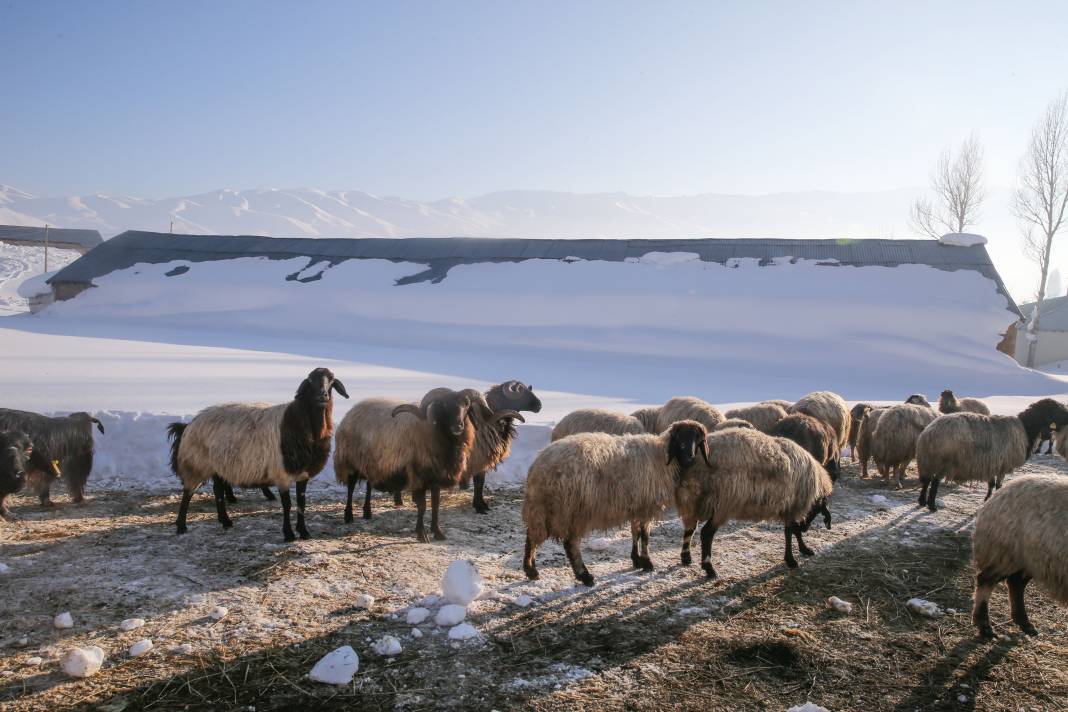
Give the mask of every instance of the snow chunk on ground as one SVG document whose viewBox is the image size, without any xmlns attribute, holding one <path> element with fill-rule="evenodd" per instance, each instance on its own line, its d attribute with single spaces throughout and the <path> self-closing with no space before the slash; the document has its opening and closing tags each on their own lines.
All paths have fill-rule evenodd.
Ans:
<svg viewBox="0 0 1068 712">
<path fill-rule="evenodd" d="M 39 656 L 36 656 L 29 658 L 24 662 L 24 666 L 29 667 L 34 667 L 39 666 L 43 664 L 43 658 Z"/>
<path fill-rule="evenodd" d="M 483 589 L 482 579 L 477 569 L 470 560 L 456 560 L 449 565 L 442 580 L 442 590 L 444 600 L 450 603 L 467 606 L 481 594 Z"/>
<path fill-rule="evenodd" d="M 10 570 L 10 566 L 2 562 L 0 562 L 0 574 L 4 574 L 9 573 Z"/>
<path fill-rule="evenodd" d="M 368 609 L 375 603 L 375 597 L 365 593 L 357 596 L 355 600 L 355 604 L 356 608 L 364 609 Z"/>
<path fill-rule="evenodd" d="M 955 246 L 965 246 L 963 247 L 982 245 L 986 245 L 988 241 L 987 238 L 981 235 L 969 233 L 947 233 L 940 238 L 940 242 L 944 245 Z"/>
<path fill-rule="evenodd" d="M 911 598 L 906 603 L 906 607 L 919 614 L 929 617 L 936 617 L 942 615 L 942 612 L 937 604 L 920 598 Z"/>
<path fill-rule="evenodd" d="M 468 640 L 478 636 L 478 631 L 471 625 L 467 623 L 462 623 L 453 627 L 449 630 L 448 637 L 454 640 Z"/>
<path fill-rule="evenodd" d="M 100 670 L 104 659 L 104 651 L 96 645 L 85 648 L 75 648 L 68 651 L 61 660 L 61 666 L 64 672 L 71 677 L 84 678 L 91 676 Z"/>
<path fill-rule="evenodd" d="M 787 712 L 830 712 L 828 709 L 810 702 L 806 702 L 805 704 L 792 707 L 787 710 Z"/>
<path fill-rule="evenodd" d="M 192 654 L 193 650 L 193 646 L 189 643 L 185 643 L 176 646 L 171 649 L 171 653 L 175 655 L 187 655 Z"/>
<path fill-rule="evenodd" d="M 119 626 L 120 630 L 125 631 L 130 631 L 141 628 L 145 625 L 145 620 L 140 618 L 132 618 L 130 619 L 126 619 L 121 622 Z"/>
<path fill-rule="evenodd" d="M 396 637 L 387 635 L 376 641 L 372 646 L 372 651 L 379 655 L 386 657 L 393 657 L 402 653 L 402 647 L 400 642 Z"/>
<path fill-rule="evenodd" d="M 605 537 L 600 537 L 590 540 L 587 546 L 592 551 L 601 552 L 608 551 L 614 543 L 613 539 Z"/>
<path fill-rule="evenodd" d="M 459 624 L 466 618 L 466 607 L 455 604 L 449 604 L 442 607 L 435 616 L 435 623 L 440 626 L 449 627 Z"/>
<path fill-rule="evenodd" d="M 884 505 L 888 503 L 888 499 L 882 495 L 877 494 L 870 496 L 870 500 L 873 504 L 880 505 Z"/>
<path fill-rule="evenodd" d="M 72 628 L 74 624 L 72 616 L 69 612 L 62 612 L 54 617 L 53 624 L 56 629 L 67 629 Z"/>
<path fill-rule="evenodd" d="M 553 687 L 558 688 L 566 684 L 595 676 L 593 672 L 585 668 L 559 663 L 550 666 L 550 674 L 543 675 L 528 679 L 517 678 L 507 685 L 513 689 Z"/>
<path fill-rule="evenodd" d="M 829 608 L 842 613 L 848 614 L 852 612 L 852 604 L 836 596 L 830 596 L 827 600 L 827 606 Z"/>
<path fill-rule="evenodd" d="M 418 628 L 413 628 L 411 631 L 411 637 L 417 639 L 422 638 L 424 633 Z"/>
<path fill-rule="evenodd" d="M 522 607 L 528 607 L 533 602 L 533 598 L 527 594 L 522 594 L 515 598 L 514 602 L 517 606 Z"/>
<path fill-rule="evenodd" d="M 309 673 L 309 678 L 317 682 L 335 685 L 346 685 L 351 681 L 359 666 L 359 657 L 351 646 L 343 646 L 329 653 L 318 661 Z"/>
<path fill-rule="evenodd" d="M 429 617 L 430 611 L 426 608 L 420 607 L 416 607 L 408 610 L 406 617 L 407 624 L 412 625 L 417 625 L 425 621 Z"/>
<path fill-rule="evenodd" d="M 145 655 L 153 649 L 153 642 L 149 639 L 143 639 L 133 644 L 129 650 L 129 655 L 132 657 L 139 657 Z"/>
<path fill-rule="evenodd" d="M 217 620 L 221 620 L 227 616 L 229 611 L 226 607 L 222 606 L 216 606 L 211 610 L 209 614 L 212 619 Z"/>
</svg>

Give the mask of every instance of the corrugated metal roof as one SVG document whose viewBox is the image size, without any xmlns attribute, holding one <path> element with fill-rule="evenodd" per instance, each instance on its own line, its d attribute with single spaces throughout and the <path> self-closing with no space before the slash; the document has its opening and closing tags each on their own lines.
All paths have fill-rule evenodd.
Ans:
<svg viewBox="0 0 1068 712">
<path fill-rule="evenodd" d="M 57 273 L 50 281 L 88 283 L 98 277 L 140 263 L 163 263 L 180 260 L 195 262 L 254 256 L 282 259 L 305 257 L 337 264 L 349 259 L 382 259 L 426 264 L 429 270 L 418 278 L 440 280 L 454 265 L 574 257 L 591 260 L 616 261 L 640 257 L 649 252 L 695 252 L 705 261 L 724 263 L 731 259 L 754 258 L 765 262 L 779 258 L 796 258 L 835 261 L 841 265 L 890 267 L 918 263 L 949 271 L 963 269 L 974 270 L 995 281 L 1012 311 L 1019 313 L 983 245 L 963 247 L 942 245 L 938 240 L 772 239 L 588 239 L 406 238 L 323 239 L 187 235 L 129 231 L 99 245 Z"/>
<path fill-rule="evenodd" d="M 104 243 L 99 231 L 86 229 L 63 229 L 49 227 L 48 232 L 49 243 L 76 245 L 87 248 L 91 248 Z M 0 225 L 0 241 L 43 243 L 45 238 L 45 227 L 12 226 Z"/>
<path fill-rule="evenodd" d="M 1068 295 L 1044 299 L 1041 310 L 1039 331 L 1057 331 L 1068 332 Z M 1020 304 L 1019 309 L 1025 320 L 1029 319 L 1034 308 L 1034 302 Z"/>
</svg>

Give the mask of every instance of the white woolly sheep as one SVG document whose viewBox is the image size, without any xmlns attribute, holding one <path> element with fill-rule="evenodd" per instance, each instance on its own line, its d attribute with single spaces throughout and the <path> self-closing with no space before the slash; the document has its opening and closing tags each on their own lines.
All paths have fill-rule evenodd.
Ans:
<svg viewBox="0 0 1068 712">
<path fill-rule="evenodd" d="M 861 467 L 861 476 L 864 478 L 868 477 L 868 462 L 871 457 L 871 451 L 873 443 L 873 434 L 880 418 L 890 406 L 879 406 L 873 408 L 865 414 L 858 429 L 857 441 L 854 453 L 854 460 L 859 462 Z"/>
<path fill-rule="evenodd" d="M 773 403 L 763 403 L 747 407 L 732 409 L 724 414 L 727 419 L 742 419 L 752 424 L 755 429 L 768 434 L 781 419 L 787 416 L 786 407 Z"/>
<path fill-rule="evenodd" d="M 949 414 L 959 412 L 970 412 L 985 415 L 990 415 L 990 410 L 981 400 L 974 398 L 956 398 L 952 390 L 946 389 L 941 393 L 939 401 L 939 411 L 944 414 Z"/>
<path fill-rule="evenodd" d="M 796 537 L 801 555 L 809 556 L 814 553 L 803 541 L 802 532 L 820 506 L 822 500 L 831 494 L 833 485 L 823 465 L 798 444 L 786 438 L 770 436 L 754 430 L 732 429 L 709 434 L 707 438 L 708 464 L 696 463 L 686 474 L 676 492 L 676 505 L 684 527 L 681 557 L 683 565 L 691 564 L 690 543 L 698 522 L 706 521 L 701 530 L 702 568 L 710 579 L 717 575 L 711 561 L 711 545 L 715 532 L 730 520 L 783 521 L 785 537 L 785 563 L 792 568 L 797 566 L 792 549 L 792 537 Z"/>
<path fill-rule="evenodd" d="M 643 425 L 648 433 L 657 434 L 660 432 L 657 428 L 659 418 L 660 408 L 656 407 L 646 407 L 634 411 L 631 416 L 637 418 Z"/>
<path fill-rule="evenodd" d="M 1028 619 L 1024 598 L 1025 587 L 1033 579 L 1059 604 L 1068 606 L 1068 540 L 1064 539 L 1068 525 L 1068 477 L 1053 475 L 1028 475 L 1016 478 L 980 507 L 976 517 L 973 539 L 973 553 L 977 571 L 973 613 L 973 621 L 982 636 L 991 637 L 994 633 L 989 621 L 989 598 L 994 587 L 1003 580 L 1007 580 L 1012 620 L 1028 635 L 1037 635 L 1037 631 Z"/>
<path fill-rule="evenodd" d="M 936 497 L 940 481 L 984 481 L 988 483 L 987 498 L 1001 486 L 1004 476 L 1023 464 L 1030 455 L 1031 446 L 1041 429 L 1051 424 L 1061 427 L 1068 424 L 1068 408 L 1047 397 L 1035 402 L 1016 416 L 992 416 L 966 412 L 953 413 L 936 418 L 919 436 L 916 446 L 916 457 L 921 485 L 919 506 L 926 505 L 932 512 L 937 510 Z"/>
<path fill-rule="evenodd" d="M 739 418 L 728 418 L 720 422 L 711 430 L 718 431 L 735 428 L 752 429 L 756 429 L 752 423 L 746 420 Z"/>
<path fill-rule="evenodd" d="M 648 433 L 646 428 L 638 418 L 615 411 L 605 409 L 589 408 L 574 411 L 563 417 L 554 427 L 551 436 L 553 442 L 577 433 L 598 432 L 615 435 L 638 434 Z"/>
<path fill-rule="evenodd" d="M 788 413 L 802 413 L 821 420 L 831 427 L 837 437 L 837 444 L 840 451 L 847 444 L 850 425 L 850 413 L 846 402 L 838 395 L 829 391 L 817 391 L 803 397 L 787 409 Z"/>
<path fill-rule="evenodd" d="M 762 401 L 757 405 L 765 405 L 767 404 L 776 405 L 788 411 L 793 404 L 793 402 L 785 400 L 779 399 L 771 399 Z"/>
<path fill-rule="evenodd" d="M 632 534 L 631 560 L 638 569 L 652 570 L 648 547 L 651 524 L 670 505 L 680 479 L 693 464 L 699 451 L 705 457 L 705 428 L 698 422 L 683 421 L 672 424 L 664 433 L 616 436 L 600 433 L 580 433 L 551 443 L 539 453 L 530 467 L 526 483 L 522 512 L 527 531 L 523 569 L 530 580 L 539 578 L 535 560 L 537 549 L 548 538 L 561 540 L 576 579 L 591 587 L 595 581 L 583 561 L 579 547 L 582 537 L 591 531 L 609 529 L 630 521 Z"/>
<path fill-rule="evenodd" d="M 901 488 L 905 470 L 915 456 L 917 439 L 922 431 L 938 416 L 933 409 L 921 405 L 901 404 L 888 407 L 877 420 L 871 438 L 871 454 L 880 472 L 888 482 L 891 472 L 896 480 L 896 487 Z"/>
<path fill-rule="evenodd" d="M 657 432 L 662 432 L 668 429 L 673 423 L 685 420 L 691 420 L 701 423 L 707 430 L 711 430 L 720 422 L 724 420 L 723 414 L 715 407 L 699 398 L 687 396 L 681 396 L 670 399 L 660 409 L 657 425 Z"/>
<path fill-rule="evenodd" d="M 348 398 L 344 385 L 327 368 L 316 368 L 301 382 L 292 401 L 278 405 L 259 403 L 233 403 L 209 407 L 199 412 L 190 423 L 172 423 L 168 428 L 171 439 L 171 467 L 184 486 L 177 522 L 177 533 L 186 533 L 186 515 L 193 492 L 205 481 L 212 479 L 218 518 L 224 529 L 233 526 L 227 512 L 223 481 L 239 486 L 274 486 L 278 488 L 283 510 L 283 534 L 286 542 L 295 540 L 290 520 L 290 487 L 296 482 L 297 532 L 303 540 L 310 536 L 304 520 L 307 481 L 323 469 L 329 456 L 333 430 L 332 411 L 332 390 Z"/>
</svg>

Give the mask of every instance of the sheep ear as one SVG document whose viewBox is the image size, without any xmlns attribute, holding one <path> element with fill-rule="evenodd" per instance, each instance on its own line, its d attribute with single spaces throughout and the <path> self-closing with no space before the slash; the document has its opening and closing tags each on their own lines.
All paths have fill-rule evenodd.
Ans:
<svg viewBox="0 0 1068 712">
<path fill-rule="evenodd" d="M 707 466 L 711 468 L 712 466 L 709 460 L 708 453 L 707 445 L 707 441 L 703 439 L 698 446 L 704 460 Z"/>
<path fill-rule="evenodd" d="M 392 417 L 396 417 L 398 414 L 407 412 L 412 414 L 422 420 L 426 420 L 426 415 L 418 407 L 413 404 L 401 404 L 394 408 L 392 412 Z"/>
<path fill-rule="evenodd" d="M 92 422 L 96 423 L 98 429 L 101 434 L 105 434 L 105 430 L 100 420 L 96 418 L 89 418 Z"/>
<path fill-rule="evenodd" d="M 338 394 L 347 399 L 350 397 L 346 390 L 343 384 L 340 380 L 335 379 L 332 384 L 332 389 L 336 391 Z"/>
</svg>

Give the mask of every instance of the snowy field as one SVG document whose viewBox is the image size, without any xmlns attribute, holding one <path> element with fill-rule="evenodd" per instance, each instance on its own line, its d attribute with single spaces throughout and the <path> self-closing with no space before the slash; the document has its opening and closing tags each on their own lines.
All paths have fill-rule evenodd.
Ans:
<svg viewBox="0 0 1068 712">
<path fill-rule="evenodd" d="M 20 287 L 28 284 L 41 284 L 44 270 L 44 248 L 36 246 L 16 245 L 0 242 L 0 317 L 27 312 L 29 307 L 26 297 L 20 293 Z M 49 265 L 50 274 L 69 264 L 80 256 L 76 250 L 49 248 Z"/>
</svg>

